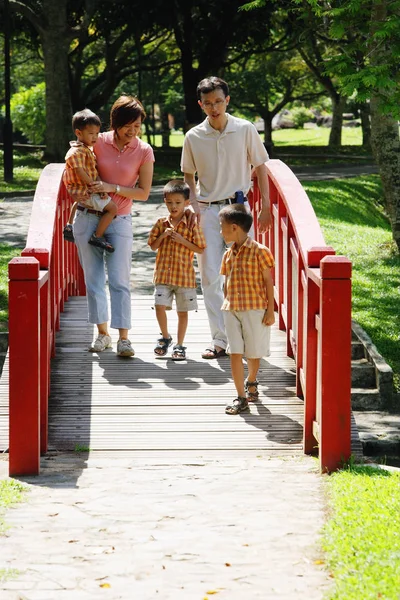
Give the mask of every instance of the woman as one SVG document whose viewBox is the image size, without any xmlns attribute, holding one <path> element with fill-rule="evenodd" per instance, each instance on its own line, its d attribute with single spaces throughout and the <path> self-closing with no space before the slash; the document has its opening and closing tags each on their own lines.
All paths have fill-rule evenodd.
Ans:
<svg viewBox="0 0 400 600">
<path fill-rule="evenodd" d="M 93 352 L 101 352 L 111 346 L 111 338 L 108 331 L 108 306 L 105 287 L 106 280 L 105 263 L 107 268 L 111 305 L 111 318 L 110 327 L 120 330 L 116 353 L 120 356 L 134 356 L 134 351 L 128 338 L 128 333 L 131 326 L 131 308 L 130 279 L 132 244 L 132 222 L 131 211 L 132 201 L 147 201 L 152 183 L 154 157 L 152 148 L 139 138 L 143 121 L 146 115 L 142 105 L 136 98 L 129 96 L 120 96 L 112 106 L 110 114 L 110 132 L 100 133 L 94 148 L 97 160 L 97 168 L 101 181 L 94 182 L 91 186 L 90 192 L 105 192 L 111 195 L 118 208 L 117 215 L 107 229 L 105 236 L 115 249 L 114 253 L 106 253 L 101 249 L 88 243 L 98 224 L 101 214 L 79 204 L 74 223 L 74 236 L 84 274 L 87 291 L 88 313 L 89 322 L 97 325 L 98 336 L 89 350 Z"/>
</svg>

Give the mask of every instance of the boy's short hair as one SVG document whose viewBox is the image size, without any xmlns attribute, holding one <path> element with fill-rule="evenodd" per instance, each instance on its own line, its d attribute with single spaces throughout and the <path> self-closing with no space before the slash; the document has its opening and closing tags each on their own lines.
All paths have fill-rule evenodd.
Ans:
<svg viewBox="0 0 400 600">
<path fill-rule="evenodd" d="M 115 131 L 126 125 L 135 122 L 139 117 L 143 123 L 146 117 L 146 113 L 142 104 L 137 98 L 129 95 L 121 95 L 113 104 L 110 111 L 110 128 Z"/>
<path fill-rule="evenodd" d="M 199 83 L 197 87 L 197 97 L 201 102 L 201 94 L 206 94 L 211 92 L 217 89 L 221 89 L 226 97 L 229 95 L 229 88 L 227 82 L 218 77 L 212 76 L 203 79 Z"/>
<path fill-rule="evenodd" d="M 249 232 L 253 223 L 253 217 L 244 204 L 235 203 L 225 207 L 220 210 L 219 215 L 220 219 L 228 223 L 238 225 L 241 229 L 247 233 Z"/>
<path fill-rule="evenodd" d="M 77 130 L 83 130 L 86 126 L 93 125 L 101 127 L 101 121 L 99 117 L 93 112 L 89 109 L 86 108 L 82 110 L 75 113 L 72 118 L 72 127 L 73 131 Z"/>
<path fill-rule="evenodd" d="M 190 196 L 190 188 L 188 184 L 182 180 L 177 179 L 173 179 L 166 184 L 163 189 L 163 195 L 165 199 L 168 194 L 176 193 L 183 196 L 185 200 L 189 200 Z"/>
</svg>

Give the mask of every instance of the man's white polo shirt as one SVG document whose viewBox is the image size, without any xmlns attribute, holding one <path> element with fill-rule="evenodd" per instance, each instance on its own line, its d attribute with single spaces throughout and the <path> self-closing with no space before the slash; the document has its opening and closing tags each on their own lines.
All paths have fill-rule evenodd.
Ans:
<svg viewBox="0 0 400 600">
<path fill-rule="evenodd" d="M 210 126 L 207 117 L 203 122 L 189 130 L 185 136 L 181 159 L 181 169 L 183 173 L 193 174 L 197 173 L 198 179 L 196 195 L 198 200 L 210 202 L 232 197 L 236 191 L 241 191 L 247 194 L 251 184 L 251 167 L 257 167 L 269 159 L 268 154 L 256 129 L 253 124 L 246 120 L 227 114 L 228 120 L 225 129 L 221 133 Z"/>
</svg>

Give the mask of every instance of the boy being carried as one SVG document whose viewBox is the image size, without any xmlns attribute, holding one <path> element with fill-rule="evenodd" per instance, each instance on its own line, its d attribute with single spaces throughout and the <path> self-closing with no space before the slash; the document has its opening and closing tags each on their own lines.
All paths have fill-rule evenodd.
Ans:
<svg viewBox="0 0 400 600">
<path fill-rule="evenodd" d="M 74 114 L 72 120 L 72 128 L 78 140 L 70 142 L 71 147 L 65 158 L 66 163 L 63 180 L 67 190 L 71 195 L 79 198 L 79 202 L 74 202 L 70 212 L 69 219 L 63 233 L 65 240 L 73 242 L 73 222 L 76 210 L 85 210 L 93 212 L 99 216 L 99 222 L 95 233 L 91 237 L 88 243 L 110 252 L 114 252 L 114 248 L 104 237 L 105 231 L 117 214 L 117 206 L 106 193 L 97 194 L 88 192 L 88 185 L 99 180 L 96 164 L 96 158 L 93 152 L 93 147 L 97 140 L 101 125 L 101 121 L 97 115 L 87 108 Z"/>
<path fill-rule="evenodd" d="M 168 217 L 160 218 L 153 227 L 149 235 L 148 244 L 153 250 L 158 250 L 156 258 L 153 281 L 155 285 L 155 307 L 157 320 L 161 330 L 161 336 L 158 340 L 154 351 L 157 356 L 165 356 L 172 341 L 172 336 L 169 334 L 166 311 L 172 308 L 173 297 L 175 296 L 178 319 L 177 344 L 173 348 L 172 359 L 178 361 L 186 359 L 186 349 L 183 345 L 188 323 L 188 310 L 197 310 L 195 271 L 193 264 L 194 253 L 202 253 L 206 245 L 203 234 L 198 224 L 191 228 L 188 227 L 185 212 L 189 203 L 190 189 L 188 185 L 180 180 L 173 180 L 166 184 L 163 191 L 165 203 L 169 213 Z"/>
<path fill-rule="evenodd" d="M 270 249 L 247 237 L 254 219 L 243 204 L 232 204 L 223 208 L 219 213 L 221 233 L 226 243 L 233 243 L 223 256 L 220 273 L 225 276 L 224 297 L 222 308 L 228 341 L 228 345 L 231 363 L 232 374 L 238 397 L 226 406 L 225 413 L 234 415 L 248 409 L 248 401 L 258 400 L 258 383 L 257 376 L 261 358 L 270 354 L 270 327 L 275 322 L 273 281 L 271 275 L 271 268 L 275 265 Z M 247 358 L 248 376 L 244 382 L 243 356 Z"/>
</svg>

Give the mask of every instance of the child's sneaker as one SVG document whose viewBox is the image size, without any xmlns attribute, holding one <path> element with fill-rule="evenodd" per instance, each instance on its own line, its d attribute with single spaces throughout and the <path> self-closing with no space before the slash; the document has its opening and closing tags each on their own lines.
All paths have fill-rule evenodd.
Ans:
<svg viewBox="0 0 400 600">
<path fill-rule="evenodd" d="M 63 237 L 66 241 L 74 243 L 75 241 L 74 239 L 73 228 L 71 224 L 68 224 L 64 227 L 63 232 Z"/>
</svg>

